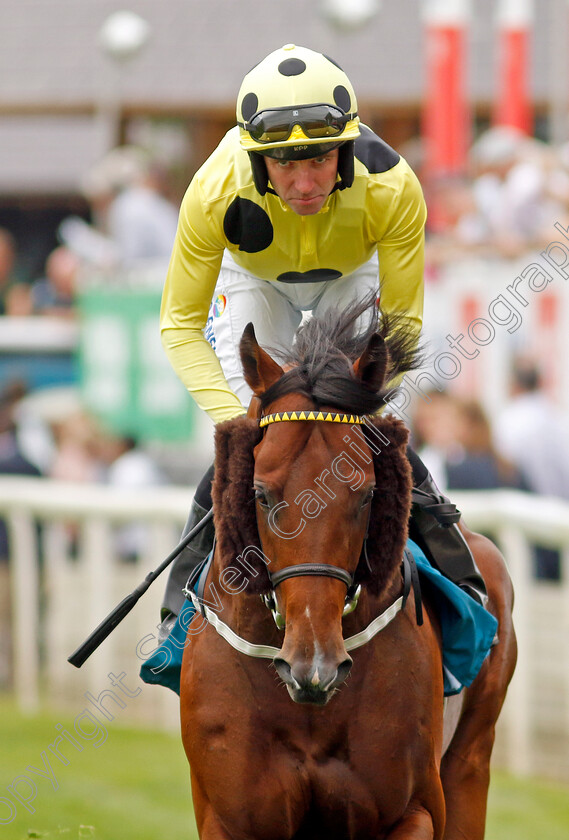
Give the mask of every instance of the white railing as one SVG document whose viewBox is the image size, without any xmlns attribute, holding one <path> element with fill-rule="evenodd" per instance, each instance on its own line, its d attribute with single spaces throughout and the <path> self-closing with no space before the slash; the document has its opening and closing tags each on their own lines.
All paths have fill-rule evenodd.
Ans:
<svg viewBox="0 0 569 840">
<path fill-rule="evenodd" d="M 141 659 L 137 652 L 137 642 L 147 635 L 156 633 L 161 598 L 167 575 L 155 583 L 133 611 L 78 672 L 66 659 L 122 598 L 136 587 L 150 570 L 155 569 L 179 541 L 195 488 L 163 487 L 134 491 L 99 485 L 79 485 L 34 478 L 4 477 L 0 478 L 0 516 L 6 520 L 11 542 L 11 572 L 14 688 L 21 708 L 32 711 L 40 705 L 40 688 L 46 685 L 48 697 L 72 706 L 85 690 L 96 696 L 109 688 L 109 673 L 126 672 L 130 684 L 137 685 Z M 130 714 L 155 721 L 170 720 L 177 725 L 174 694 L 147 687 L 129 710 Z M 144 547 L 133 563 L 120 560 L 117 550 L 117 530 L 134 522 L 144 528 Z"/>
<path fill-rule="evenodd" d="M 514 619 L 519 652 L 517 666 L 500 720 L 498 746 L 502 748 L 505 764 L 512 770 L 521 774 L 535 772 L 569 779 L 569 598 L 569 503 L 557 499 L 538 497 L 527 493 L 502 490 L 487 492 L 452 492 L 452 498 L 463 512 L 469 527 L 492 537 L 504 554 L 515 588 Z M 557 582 L 534 580 L 531 547 L 532 543 L 558 549 L 561 556 L 561 580 Z"/>
<path fill-rule="evenodd" d="M 8 522 L 12 543 L 12 587 L 15 687 L 21 707 L 32 710 L 40 704 L 40 686 L 45 686 L 49 700 L 75 705 L 88 693 L 93 697 L 109 694 L 109 674 L 122 674 L 136 698 L 129 702 L 129 715 L 176 727 L 178 720 L 176 698 L 170 691 L 141 685 L 137 677 L 142 652 L 153 643 L 165 578 L 155 583 L 124 621 L 78 671 L 67 663 L 67 658 L 110 610 L 160 563 L 178 541 L 194 489 L 161 487 L 135 493 L 103 486 L 78 486 L 38 479 L 4 477 L 0 479 L 0 515 Z M 452 493 L 470 527 L 493 536 L 505 554 L 516 592 L 515 619 L 519 648 L 518 665 L 499 724 L 496 761 L 519 773 L 538 772 L 569 778 L 569 525 L 569 504 L 506 490 L 479 493 Z M 563 554 L 561 582 L 539 582 L 532 577 L 531 542 L 559 548 Z M 146 536 L 143 553 L 132 563 L 117 558 L 116 528 L 135 521 L 144 523 Z"/>
</svg>

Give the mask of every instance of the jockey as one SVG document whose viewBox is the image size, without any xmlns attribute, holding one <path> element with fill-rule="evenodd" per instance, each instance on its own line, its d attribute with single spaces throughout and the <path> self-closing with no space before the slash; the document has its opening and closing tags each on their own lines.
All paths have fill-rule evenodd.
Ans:
<svg viewBox="0 0 569 840">
<path fill-rule="evenodd" d="M 425 204 L 418 180 L 404 159 L 358 120 L 356 96 L 348 77 L 336 63 L 319 52 L 289 44 L 271 53 L 245 76 L 237 98 L 237 125 L 230 130 L 193 178 L 182 203 L 176 237 L 162 299 L 161 326 L 163 344 L 172 365 L 200 408 L 216 423 L 244 414 L 252 394 L 240 369 L 238 345 L 245 325 L 252 320 L 260 346 L 290 345 L 305 310 L 318 315 L 330 307 L 341 308 L 375 290 L 384 313 L 403 313 L 414 323 L 418 339 L 422 324 Z M 409 450 L 415 486 L 413 525 L 429 558 L 446 575 L 483 602 L 486 588 L 456 523 L 458 512 L 440 493 L 418 456 Z M 213 528 L 211 521 L 175 561 L 168 581 L 162 610 L 163 634 L 167 634 L 184 601 L 183 588 L 191 572 L 212 548 Z M 185 533 L 200 521 L 211 506 L 212 467 L 198 486 Z"/>
</svg>

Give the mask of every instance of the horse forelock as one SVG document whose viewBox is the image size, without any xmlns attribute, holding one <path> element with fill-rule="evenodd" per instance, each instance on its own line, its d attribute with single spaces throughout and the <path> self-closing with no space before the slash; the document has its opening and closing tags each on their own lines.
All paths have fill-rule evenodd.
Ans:
<svg viewBox="0 0 569 840">
<path fill-rule="evenodd" d="M 330 309 L 321 316 L 309 318 L 298 330 L 292 347 L 278 348 L 273 351 L 285 369 L 284 375 L 260 396 L 263 409 L 279 398 L 294 393 L 307 397 L 317 408 L 324 407 L 338 408 L 351 413 L 362 414 L 374 413 L 385 404 L 390 382 L 402 374 L 420 366 L 421 361 L 415 328 L 407 317 L 382 314 L 377 308 L 374 293 L 342 310 Z M 380 389 L 374 390 L 358 378 L 354 371 L 353 365 L 366 349 L 373 335 L 379 335 L 386 345 L 389 361 L 386 380 Z M 362 330 L 362 319 L 367 318 L 367 324 Z"/>
</svg>

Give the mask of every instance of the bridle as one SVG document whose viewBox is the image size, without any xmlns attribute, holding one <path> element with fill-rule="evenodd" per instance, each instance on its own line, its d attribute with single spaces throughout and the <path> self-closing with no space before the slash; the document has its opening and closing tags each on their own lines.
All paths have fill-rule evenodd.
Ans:
<svg viewBox="0 0 569 840">
<path fill-rule="evenodd" d="M 361 591 L 361 586 L 354 581 L 354 576 L 344 569 L 336 566 L 320 563 L 305 563 L 286 567 L 274 573 L 267 572 L 271 585 L 271 593 L 261 596 L 265 604 L 271 611 L 277 627 L 282 630 L 286 624 L 278 609 L 275 591 L 276 587 L 285 580 L 302 576 L 317 576 L 337 579 L 345 583 L 347 590 L 343 612 L 343 616 L 347 615 L 355 610 Z M 262 430 L 275 423 L 288 422 L 303 422 L 310 421 L 357 425 L 365 425 L 367 421 L 366 416 L 334 412 L 314 410 L 298 410 L 264 415 L 259 418 L 259 425 Z M 365 547 L 369 525 L 369 514 L 362 552 L 367 559 Z"/>
<path fill-rule="evenodd" d="M 277 628 L 284 629 L 285 622 L 278 609 L 275 590 L 284 580 L 302 576 L 319 576 L 337 579 L 345 583 L 347 590 L 343 612 L 343 616 L 355 611 L 361 591 L 361 585 L 355 583 L 353 575 L 340 567 L 319 563 L 305 563 L 286 567 L 272 574 L 268 572 L 271 585 L 270 593 L 261 595 L 261 599 L 271 611 Z M 405 606 L 410 592 L 414 590 L 416 617 L 418 625 L 423 623 L 420 589 L 417 570 L 411 551 L 405 547 L 402 561 L 403 581 L 403 592 L 387 609 L 375 618 L 360 632 L 344 640 L 345 647 L 348 652 L 363 646 L 388 625 Z M 280 653 L 280 649 L 273 646 L 252 643 L 236 634 L 217 614 L 204 603 L 203 596 L 196 593 L 188 584 L 184 591 L 196 609 L 221 636 L 236 650 L 251 657 L 273 659 Z M 311 421 L 366 425 L 367 417 L 333 412 L 308 411 L 304 410 L 271 414 L 259 417 L 259 426 L 263 429 L 274 423 L 284 422 Z M 367 562 L 366 544 L 367 531 L 361 551 Z M 203 575 L 204 585 L 209 565 L 205 567 Z M 210 563 L 213 557 L 213 551 L 210 556 Z"/>
<path fill-rule="evenodd" d="M 285 622 L 278 608 L 274 589 L 284 580 L 302 576 L 318 576 L 338 579 L 345 583 L 347 587 L 343 612 L 343 616 L 347 615 L 355 610 L 361 593 L 361 585 L 355 583 L 352 575 L 342 568 L 326 564 L 314 563 L 304 563 L 286 567 L 272 574 L 267 570 L 271 586 L 271 593 L 261 595 L 262 600 L 271 612 L 277 628 L 281 629 L 285 628 Z"/>
</svg>

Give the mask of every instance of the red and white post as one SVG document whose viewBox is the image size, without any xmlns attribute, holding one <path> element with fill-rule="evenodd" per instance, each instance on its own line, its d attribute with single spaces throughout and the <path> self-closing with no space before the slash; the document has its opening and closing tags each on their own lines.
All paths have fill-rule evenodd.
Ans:
<svg viewBox="0 0 569 840">
<path fill-rule="evenodd" d="M 423 134 L 425 145 L 425 169 L 429 177 L 460 174 L 465 171 L 470 135 L 470 113 L 466 88 L 466 38 L 471 8 L 471 0 L 424 0 L 425 52 L 425 90 L 423 120 Z"/>
<path fill-rule="evenodd" d="M 531 34 L 534 16 L 534 0 L 499 0 L 496 13 L 496 19 L 498 31 L 498 46 L 497 87 L 493 118 L 494 125 L 513 127 L 531 136 L 533 129 L 529 87 Z"/>
</svg>

